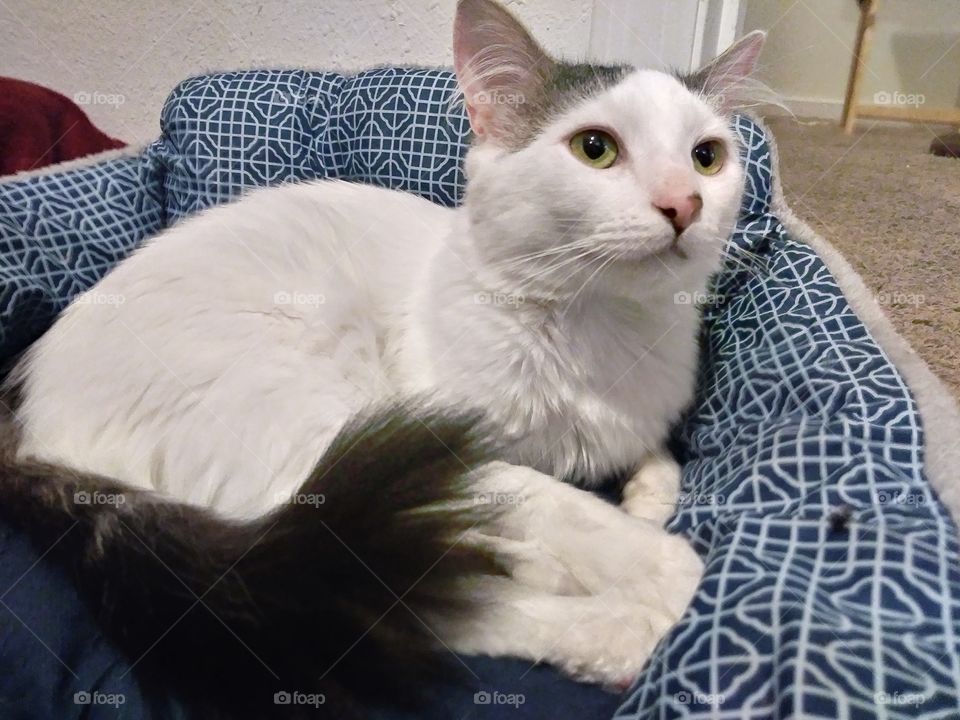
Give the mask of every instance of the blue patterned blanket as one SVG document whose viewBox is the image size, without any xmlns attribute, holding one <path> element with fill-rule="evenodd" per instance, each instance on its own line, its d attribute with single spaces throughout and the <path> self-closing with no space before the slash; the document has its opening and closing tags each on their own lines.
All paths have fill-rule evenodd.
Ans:
<svg viewBox="0 0 960 720">
<path fill-rule="evenodd" d="M 684 464 L 684 498 L 670 527 L 689 536 L 708 561 L 707 574 L 689 612 L 661 645 L 646 670 L 616 709 L 616 718 L 959 718 L 960 707 L 960 568 L 955 527 L 925 479 L 923 429 L 910 389 L 848 304 L 828 269 L 812 249 L 795 241 L 771 209 L 773 181 L 770 141 L 760 125 L 743 116 L 736 121 L 748 166 L 747 197 L 731 244 L 742 250 L 717 279 L 704 309 L 704 359 L 696 402 L 675 439 Z M 193 211 L 231 199 L 245 188 L 306 178 L 339 177 L 404 189 L 452 206 L 462 190 L 461 162 L 469 129 L 459 109 L 449 104 L 455 81 L 447 71 L 384 69 L 353 76 L 295 71 L 248 71 L 188 79 L 173 92 L 162 113 L 163 137 L 141 153 L 73 170 L 0 184 L 0 358 L 11 358 L 42 332 L 72 297 L 86 289 L 144 238 Z M 479 663 L 477 688 L 530 695 L 520 708 L 475 705 L 471 696 L 449 695 L 431 717 L 610 717 L 618 703 L 508 661 Z M 0 604 L 0 705 L 37 686 L 37 666 L 65 674 L 56 662 L 65 630 L 37 614 L 36 587 L 25 581 Z M 31 564 L 0 530 L 0 553 L 19 554 L 0 575 L 0 593 Z M 86 689 L 108 677 L 101 660 L 97 672 L 73 672 L 45 690 Z M 165 717 L 140 708 L 139 717 Z"/>
</svg>

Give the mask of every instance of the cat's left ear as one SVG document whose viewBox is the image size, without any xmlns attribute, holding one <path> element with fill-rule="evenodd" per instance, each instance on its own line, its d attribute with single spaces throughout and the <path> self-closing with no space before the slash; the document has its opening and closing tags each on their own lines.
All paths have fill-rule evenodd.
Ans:
<svg viewBox="0 0 960 720">
<path fill-rule="evenodd" d="M 457 7 L 453 42 L 455 69 L 473 131 L 478 136 L 491 139 L 499 144 L 509 144 L 511 135 L 520 119 L 521 105 L 535 100 L 542 92 L 547 78 L 552 74 L 555 64 L 518 20 L 494 0 L 460 0 Z"/>
<path fill-rule="evenodd" d="M 716 101 L 721 108 L 731 110 L 741 105 L 748 86 L 747 82 L 756 68 L 758 60 L 766 39 L 766 32 L 756 30 L 744 36 L 719 56 L 699 70 L 685 78 L 686 83 L 701 94 Z"/>
</svg>

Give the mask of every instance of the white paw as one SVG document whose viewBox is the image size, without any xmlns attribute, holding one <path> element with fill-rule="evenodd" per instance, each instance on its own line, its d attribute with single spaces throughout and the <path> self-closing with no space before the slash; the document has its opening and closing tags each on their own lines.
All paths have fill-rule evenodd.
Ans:
<svg viewBox="0 0 960 720">
<path fill-rule="evenodd" d="M 586 606 L 573 623 L 563 631 L 562 637 L 546 658 L 576 680 L 600 684 L 615 689 L 622 690 L 631 685 L 647 663 L 660 641 L 680 617 L 664 611 L 660 608 L 645 606 L 614 592 L 585 599 Z"/>
<path fill-rule="evenodd" d="M 662 602 L 661 610 L 675 621 L 679 619 L 689 605 L 698 587 L 704 571 L 704 563 L 687 539 L 680 535 L 670 535 L 663 540 L 664 556 L 657 576 L 650 578 L 650 582 L 656 583 L 656 587 Z"/>
<path fill-rule="evenodd" d="M 620 691 L 631 685 L 644 667 L 660 641 L 680 619 L 690 605 L 703 573 L 703 563 L 686 539 L 680 536 L 670 536 L 661 543 L 663 554 L 657 571 L 640 579 L 642 587 L 632 586 L 629 581 L 615 587 L 607 592 L 593 596 L 588 600 L 598 603 L 598 614 L 585 613 L 571 630 L 560 655 L 553 660 L 576 679 L 602 684 Z"/>
<path fill-rule="evenodd" d="M 624 487 L 621 505 L 624 511 L 633 516 L 653 521 L 661 526 L 672 516 L 679 497 L 681 477 L 680 466 L 671 458 L 660 455 L 650 455 L 639 469 Z"/>
<path fill-rule="evenodd" d="M 656 482 L 661 491 L 673 488 L 656 521 L 635 518 L 591 494 L 525 468 L 497 465 L 478 480 L 477 491 L 490 498 L 523 498 L 507 504 L 491 525 L 474 530 L 476 540 L 496 551 L 507 565 L 508 576 L 481 579 L 469 592 L 479 602 L 476 614 L 455 620 L 439 618 L 438 633 L 453 649 L 469 654 L 507 655 L 553 664 L 575 678 L 621 689 L 635 680 L 659 642 L 686 610 L 701 579 L 703 563 L 684 537 L 668 534 L 661 524 L 672 511 L 679 483 L 679 470 L 675 463 L 664 461 L 646 468 L 634 480 Z"/>
</svg>

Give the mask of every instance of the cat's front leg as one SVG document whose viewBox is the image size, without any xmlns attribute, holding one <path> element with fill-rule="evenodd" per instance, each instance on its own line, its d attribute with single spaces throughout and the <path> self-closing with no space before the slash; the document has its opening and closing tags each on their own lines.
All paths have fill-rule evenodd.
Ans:
<svg viewBox="0 0 960 720">
<path fill-rule="evenodd" d="M 461 654 L 500 657 L 507 656 L 529 661 L 531 667 L 541 663 L 552 665 L 576 680 L 595 683 L 621 691 L 633 683 L 644 668 L 659 641 L 678 619 L 676 615 L 639 604 L 625 593 L 614 590 L 597 595 L 556 595 L 507 578 L 487 577 L 471 587 L 472 597 L 479 602 L 480 611 L 452 622 L 447 616 L 427 619 L 448 648 Z"/>
<path fill-rule="evenodd" d="M 451 648 L 470 654 L 508 655 L 552 664 L 579 679 L 619 686 L 633 682 L 664 633 L 683 615 L 699 583 L 704 565 L 685 538 L 668 533 L 656 523 L 634 518 L 604 500 L 528 468 L 494 462 L 477 481 L 477 499 L 486 504 L 497 504 L 499 512 L 492 524 L 477 529 L 478 539 L 496 550 L 509 569 L 509 577 L 489 578 L 470 590 L 475 597 L 484 597 L 481 613 L 454 622 L 440 617 L 438 633 Z"/>
<path fill-rule="evenodd" d="M 649 453 L 645 456 L 639 468 L 623 488 L 621 506 L 625 512 L 635 517 L 653 521 L 662 526 L 672 515 L 680 497 L 681 475 L 681 468 L 666 450 Z"/>
</svg>

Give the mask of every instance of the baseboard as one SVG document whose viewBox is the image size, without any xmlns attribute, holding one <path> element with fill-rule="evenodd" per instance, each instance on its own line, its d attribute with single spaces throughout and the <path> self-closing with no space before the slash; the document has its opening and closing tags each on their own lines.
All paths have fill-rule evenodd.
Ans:
<svg viewBox="0 0 960 720">
<path fill-rule="evenodd" d="M 792 114 L 799 118 L 813 118 L 831 120 L 839 122 L 842 116 L 843 102 L 839 100 L 820 98 L 798 97 L 781 97 L 780 99 L 787 107 Z M 788 115 L 789 113 L 781 108 L 773 107 L 765 114 L 772 116 Z"/>
</svg>

